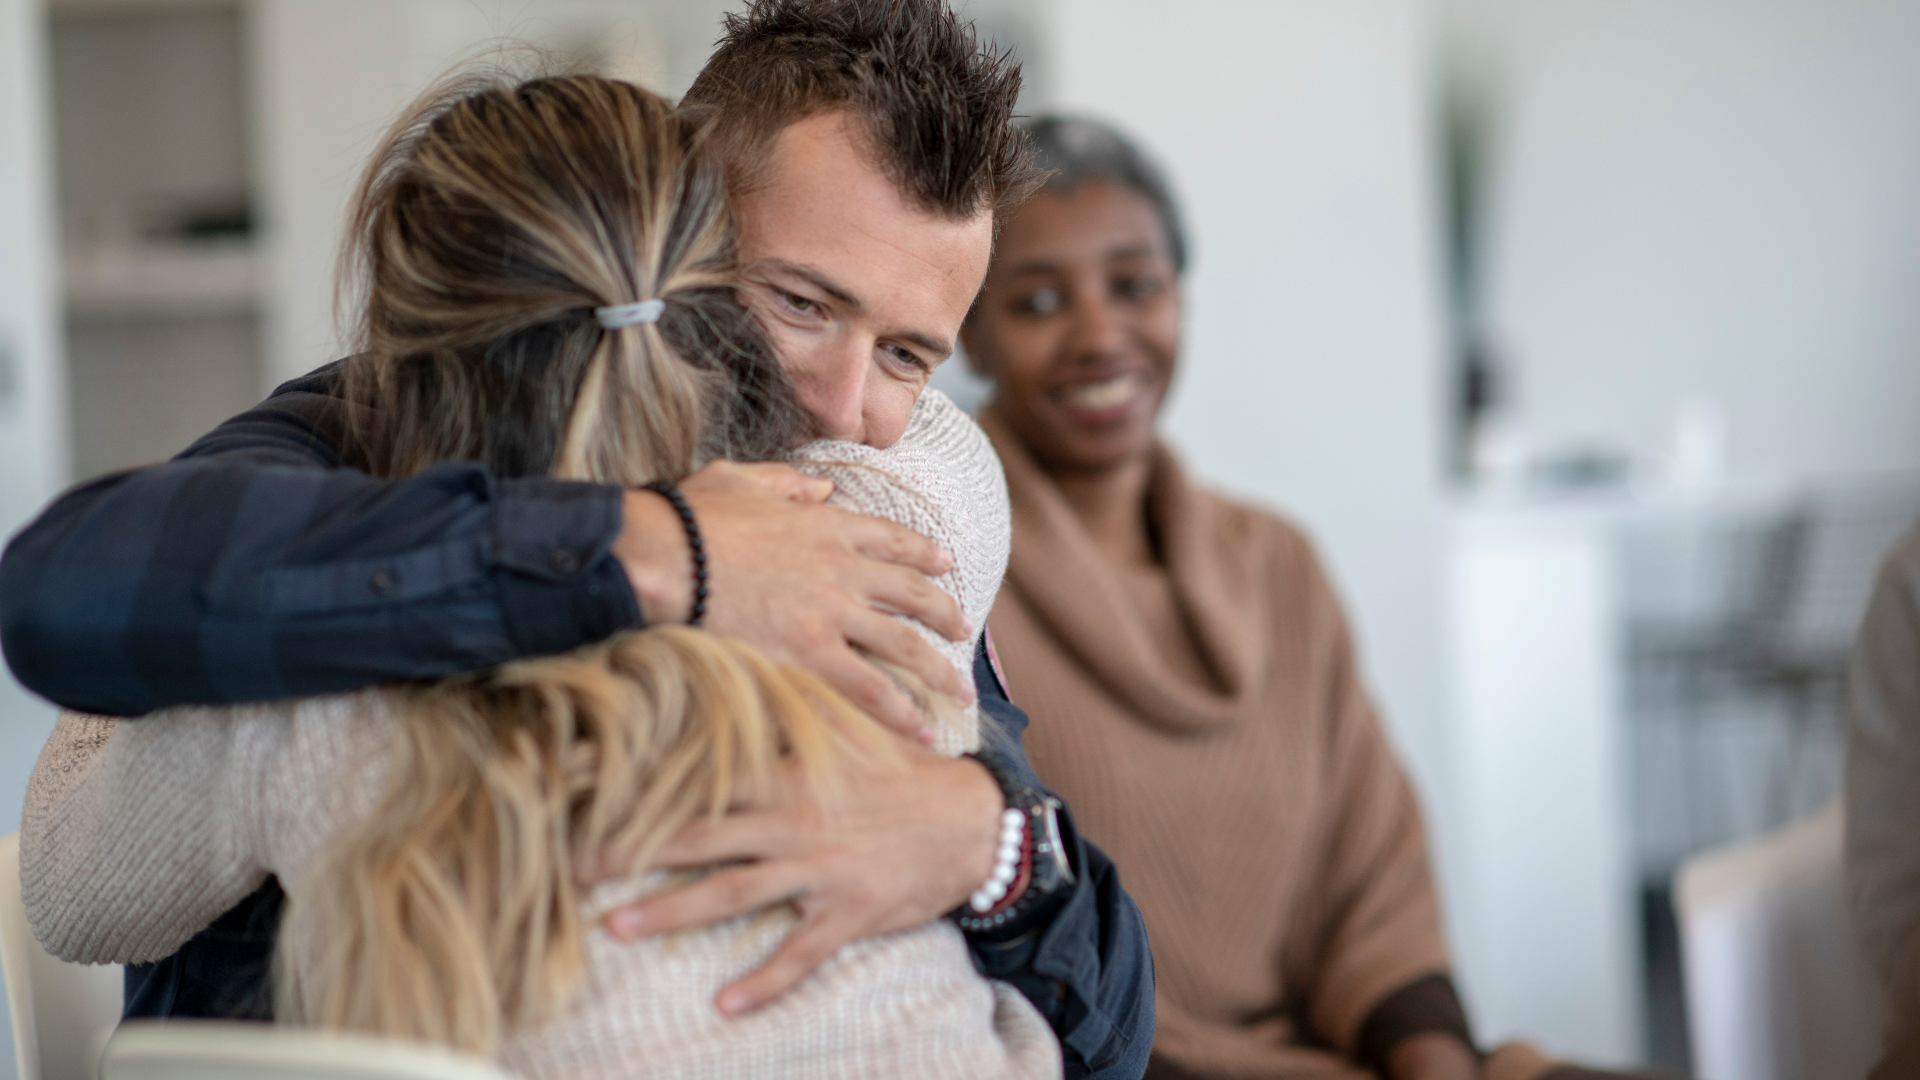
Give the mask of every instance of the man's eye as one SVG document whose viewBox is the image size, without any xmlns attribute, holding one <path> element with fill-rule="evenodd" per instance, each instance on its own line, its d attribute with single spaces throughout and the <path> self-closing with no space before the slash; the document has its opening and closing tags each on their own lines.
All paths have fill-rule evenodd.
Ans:
<svg viewBox="0 0 1920 1080">
<path fill-rule="evenodd" d="M 916 354 L 909 350 L 899 346 L 883 346 L 886 352 L 904 366 L 917 370 L 930 370 L 930 366 Z"/>
<path fill-rule="evenodd" d="M 1136 301 L 1148 298 L 1160 292 L 1163 286 L 1161 279 L 1156 276 L 1147 275 L 1135 277 L 1126 277 L 1115 280 L 1114 291 L 1116 295 L 1125 300 Z"/>
<path fill-rule="evenodd" d="M 1045 316 L 1057 314 L 1064 305 L 1062 294 L 1056 289 L 1042 288 L 1017 299 L 1014 306 L 1016 313 L 1037 316 Z"/>
<path fill-rule="evenodd" d="M 783 303 L 791 310 L 796 313 L 810 314 L 818 310 L 818 305 L 810 299 L 800 295 L 782 291 L 781 295 Z"/>
</svg>

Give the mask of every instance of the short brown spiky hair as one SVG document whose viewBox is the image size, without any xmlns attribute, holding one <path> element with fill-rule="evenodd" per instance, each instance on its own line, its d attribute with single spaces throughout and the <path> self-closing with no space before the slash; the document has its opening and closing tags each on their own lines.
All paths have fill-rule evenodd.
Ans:
<svg viewBox="0 0 1920 1080">
<path fill-rule="evenodd" d="M 997 224 L 1036 191 L 1042 181 L 1022 134 L 1011 123 L 1021 84 L 1021 66 L 1007 53 L 983 48 L 970 24 L 957 18 L 944 0 L 751 0 L 745 12 L 727 15 L 723 38 L 682 102 L 684 109 L 708 126 L 737 186 L 754 184 L 770 141 L 789 125 L 820 112 L 845 108 L 860 120 L 877 162 L 915 203 L 932 212 L 963 219 L 991 207 Z"/>
</svg>

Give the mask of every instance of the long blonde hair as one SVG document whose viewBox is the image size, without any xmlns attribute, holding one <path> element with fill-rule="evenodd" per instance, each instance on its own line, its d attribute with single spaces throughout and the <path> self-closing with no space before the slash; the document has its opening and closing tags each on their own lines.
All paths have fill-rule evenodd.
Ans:
<svg viewBox="0 0 1920 1080">
<path fill-rule="evenodd" d="M 684 475 L 709 455 L 786 450 L 803 432 L 788 389 L 751 320 L 732 297 L 732 229 L 720 181 L 662 100 L 628 83 L 570 76 L 509 85 L 453 82 L 428 93 L 393 127 L 359 187 L 346 266 L 363 295 L 362 349 L 347 369 L 349 395 L 364 408 L 350 422 L 351 459 L 380 475 L 402 476 L 447 459 L 483 460 L 503 476 L 540 475 L 627 485 Z M 641 865 L 667 835 L 698 816 L 722 814 L 741 789 L 774 790 L 788 776 L 828 806 L 852 767 L 885 768 L 899 762 L 893 738 L 810 673 L 774 664 L 746 645 L 687 629 L 630 632 L 576 652 L 380 695 L 395 727 L 388 784 L 371 816 L 330 841 L 292 895 L 279 936 L 276 1015 L 285 1022 L 422 1039 L 481 1054 L 561 1013 L 578 988 L 585 960 L 576 860 L 611 852 Z M 603 331 L 591 309 L 656 297 L 667 302 L 659 323 Z"/>
</svg>

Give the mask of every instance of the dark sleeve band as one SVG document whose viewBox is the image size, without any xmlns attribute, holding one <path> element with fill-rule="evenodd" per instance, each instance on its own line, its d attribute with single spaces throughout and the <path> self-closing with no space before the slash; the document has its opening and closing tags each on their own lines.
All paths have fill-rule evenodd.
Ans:
<svg viewBox="0 0 1920 1080">
<path fill-rule="evenodd" d="M 1388 1076 L 1388 1064 L 1393 1052 L 1403 1040 L 1417 1034 L 1436 1033 L 1454 1036 L 1471 1049 L 1475 1045 L 1465 1011 L 1450 977 L 1445 974 L 1434 974 L 1417 979 L 1389 995 L 1374 1008 L 1362 1025 L 1355 1049 L 1355 1061 L 1380 1077 Z"/>
</svg>

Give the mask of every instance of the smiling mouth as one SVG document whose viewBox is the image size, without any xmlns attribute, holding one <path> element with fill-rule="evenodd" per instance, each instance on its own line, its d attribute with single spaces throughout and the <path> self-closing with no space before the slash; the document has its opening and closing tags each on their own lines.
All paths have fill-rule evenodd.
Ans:
<svg viewBox="0 0 1920 1080">
<path fill-rule="evenodd" d="M 1069 408 L 1085 411 L 1108 411 L 1128 405 L 1148 390 L 1149 381 L 1143 372 L 1127 372 L 1096 382 L 1079 384 L 1064 388 L 1058 392 L 1060 401 Z"/>
</svg>

